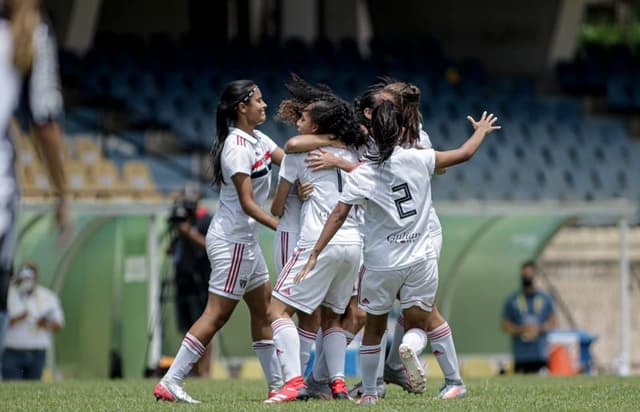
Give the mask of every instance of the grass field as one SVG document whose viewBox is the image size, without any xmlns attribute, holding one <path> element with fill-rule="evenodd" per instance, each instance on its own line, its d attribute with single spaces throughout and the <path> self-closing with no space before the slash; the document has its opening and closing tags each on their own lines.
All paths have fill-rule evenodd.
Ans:
<svg viewBox="0 0 640 412">
<path fill-rule="evenodd" d="M 156 380 L 126 380 L 122 381 L 71 381 L 52 383 L 0 383 L 0 411 L 170 411 L 252 411 L 261 410 L 334 412 L 360 409 L 355 403 L 347 401 L 326 401 L 314 400 L 277 405 L 262 405 L 266 392 L 264 382 L 255 380 L 190 380 L 187 384 L 188 391 L 196 398 L 205 402 L 200 405 L 172 404 L 156 402 L 151 393 Z M 470 393 L 466 399 L 443 401 L 433 398 L 440 384 L 435 379 L 428 382 L 427 393 L 420 396 L 405 394 L 398 386 L 390 386 L 387 395 L 373 410 L 402 412 L 434 410 L 495 411 L 640 411 L 640 378 L 592 377 L 559 378 L 551 377 L 522 377 L 518 376 L 466 380 Z"/>
</svg>

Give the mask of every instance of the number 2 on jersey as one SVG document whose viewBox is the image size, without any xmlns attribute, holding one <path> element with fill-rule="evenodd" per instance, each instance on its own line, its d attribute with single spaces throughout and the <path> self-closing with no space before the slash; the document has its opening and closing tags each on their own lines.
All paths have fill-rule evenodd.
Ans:
<svg viewBox="0 0 640 412">
<path fill-rule="evenodd" d="M 413 199 L 409 188 L 407 184 L 408 183 L 404 183 L 399 185 L 392 187 L 392 192 L 397 192 L 402 191 L 405 195 L 400 198 L 394 200 L 396 208 L 398 212 L 401 219 L 403 219 L 417 214 L 416 210 L 414 209 L 407 210 L 405 211 L 402 206 L 402 203 Z"/>
</svg>

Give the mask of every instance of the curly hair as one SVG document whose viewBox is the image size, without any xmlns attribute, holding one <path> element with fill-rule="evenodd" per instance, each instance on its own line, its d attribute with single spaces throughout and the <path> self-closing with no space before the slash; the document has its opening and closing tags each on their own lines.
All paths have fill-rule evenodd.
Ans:
<svg viewBox="0 0 640 412">
<path fill-rule="evenodd" d="M 327 85 L 321 84 L 313 86 L 308 83 L 295 73 L 291 73 L 292 79 L 288 84 L 284 85 L 292 96 L 292 98 L 284 100 L 280 103 L 275 119 L 288 123 L 295 124 L 301 115 L 306 106 L 313 102 L 321 100 L 331 100 L 336 96 Z"/>
<path fill-rule="evenodd" d="M 357 147 L 366 143 L 366 137 L 359 125 L 353 110 L 347 102 L 335 96 L 332 100 L 319 100 L 308 105 L 305 110 L 310 120 L 318 126 L 318 133 L 334 134 L 333 135 L 348 146 Z"/>
<path fill-rule="evenodd" d="M 353 110 L 347 102 L 336 96 L 328 86 L 322 84 L 311 85 L 295 74 L 292 74 L 292 81 L 285 86 L 294 98 L 284 100 L 280 105 L 277 115 L 277 119 L 295 124 L 304 111 L 308 114 L 310 120 L 318 126 L 318 133 L 332 134 L 349 146 L 359 146 L 365 143 L 366 138 L 360 127 Z"/>
<path fill-rule="evenodd" d="M 398 145 L 401 138 L 403 121 L 402 110 L 390 100 L 383 101 L 373 109 L 371 124 L 371 134 L 376 146 L 377 150 L 365 154 L 365 157 L 375 163 L 381 164 L 389 158 L 393 152 L 394 148 Z"/>
</svg>

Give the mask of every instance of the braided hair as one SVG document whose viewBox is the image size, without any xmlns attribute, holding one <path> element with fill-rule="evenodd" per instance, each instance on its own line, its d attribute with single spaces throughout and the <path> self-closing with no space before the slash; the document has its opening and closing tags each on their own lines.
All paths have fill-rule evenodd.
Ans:
<svg viewBox="0 0 640 412">
<path fill-rule="evenodd" d="M 381 164 L 389 158 L 400 141 L 402 134 L 402 127 L 403 121 L 402 110 L 392 102 L 385 100 L 375 107 L 372 114 L 371 127 L 371 134 L 377 148 L 375 151 L 365 154 L 365 157 L 375 163 Z"/>
<path fill-rule="evenodd" d="M 229 133 L 229 129 L 237 119 L 238 109 L 239 104 L 248 102 L 257 89 L 256 84 L 250 80 L 236 80 L 227 84 L 224 89 L 217 107 L 216 116 L 216 140 L 211 151 L 214 181 L 216 185 L 224 184 L 221 163 L 221 156 L 225 140 Z"/>
</svg>

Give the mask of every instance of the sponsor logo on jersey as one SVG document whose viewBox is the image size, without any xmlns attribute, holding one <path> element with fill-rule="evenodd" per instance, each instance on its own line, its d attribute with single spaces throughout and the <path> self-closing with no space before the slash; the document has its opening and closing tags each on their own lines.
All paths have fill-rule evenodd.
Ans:
<svg viewBox="0 0 640 412">
<path fill-rule="evenodd" d="M 391 243 L 402 244 L 415 242 L 422 236 L 422 232 L 411 232 L 413 233 L 405 232 L 391 234 L 386 237 L 387 241 Z"/>
</svg>

